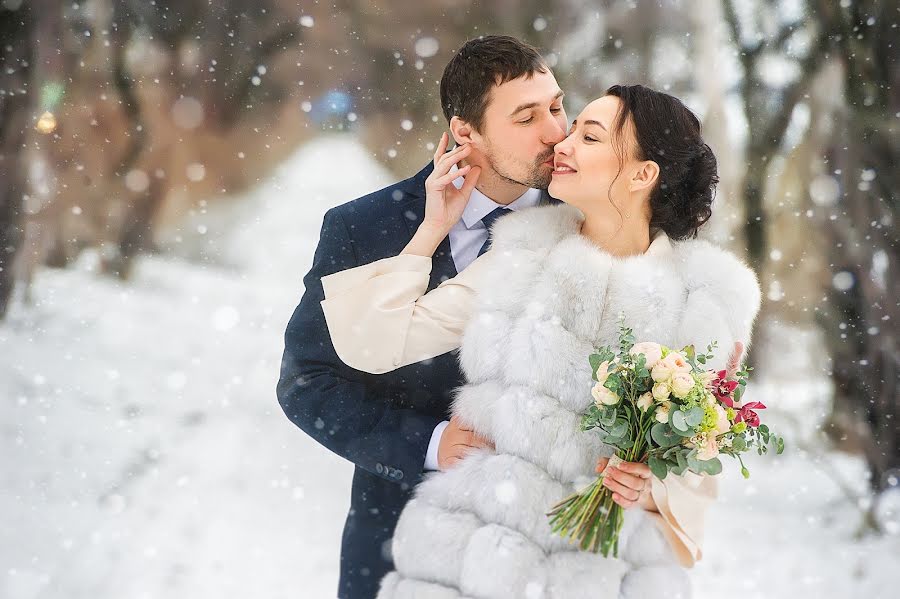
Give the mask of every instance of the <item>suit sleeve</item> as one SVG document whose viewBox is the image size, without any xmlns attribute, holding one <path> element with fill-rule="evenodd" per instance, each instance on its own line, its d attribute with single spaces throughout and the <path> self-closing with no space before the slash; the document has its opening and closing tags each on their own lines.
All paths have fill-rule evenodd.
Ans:
<svg viewBox="0 0 900 599">
<path fill-rule="evenodd" d="M 423 471 L 426 452 L 434 428 L 442 419 L 407 408 L 399 408 L 392 398 L 375 393 L 376 386 L 365 383 L 368 375 L 345 365 L 335 353 L 320 303 L 324 298 L 321 277 L 358 265 L 346 225 L 337 209 L 331 209 L 325 216 L 312 267 L 304 279 L 305 291 L 289 322 L 285 334 L 285 346 L 277 389 L 278 402 L 290 420 L 325 447 L 371 473 L 393 482 L 414 484 Z"/>
</svg>

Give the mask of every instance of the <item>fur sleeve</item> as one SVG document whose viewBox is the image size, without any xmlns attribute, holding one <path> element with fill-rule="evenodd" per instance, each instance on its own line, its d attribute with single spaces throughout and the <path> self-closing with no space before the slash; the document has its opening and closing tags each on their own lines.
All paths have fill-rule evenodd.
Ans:
<svg viewBox="0 0 900 599">
<path fill-rule="evenodd" d="M 695 240 L 680 243 L 676 254 L 687 289 L 684 309 L 676 337 L 680 346 L 694 344 L 698 351 L 704 351 L 709 343 L 716 342 L 715 357 L 710 365 L 714 369 L 724 368 L 735 341 L 741 341 L 745 347 L 745 354 L 750 345 L 753 325 L 760 308 L 761 294 L 756 274 L 734 255 L 707 242 Z"/>
</svg>

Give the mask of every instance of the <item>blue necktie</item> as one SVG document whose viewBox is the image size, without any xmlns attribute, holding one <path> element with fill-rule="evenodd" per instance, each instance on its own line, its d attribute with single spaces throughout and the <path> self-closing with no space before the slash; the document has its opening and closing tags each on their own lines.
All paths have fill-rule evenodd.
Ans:
<svg viewBox="0 0 900 599">
<path fill-rule="evenodd" d="M 498 207 L 489 213 L 481 219 L 489 233 L 489 237 L 485 241 L 478 253 L 479 257 L 489 250 L 490 242 L 490 229 L 495 221 L 502 216 L 512 211 L 508 208 Z"/>
</svg>

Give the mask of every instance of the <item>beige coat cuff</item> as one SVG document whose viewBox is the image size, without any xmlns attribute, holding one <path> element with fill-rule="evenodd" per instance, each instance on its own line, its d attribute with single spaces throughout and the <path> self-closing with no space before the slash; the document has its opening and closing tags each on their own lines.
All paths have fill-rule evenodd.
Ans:
<svg viewBox="0 0 900 599">
<path fill-rule="evenodd" d="M 426 257 L 403 254 L 323 277 L 321 281 L 326 298 L 321 304 L 335 351 L 343 362 L 356 369 L 373 374 L 381 374 L 397 368 L 402 360 L 406 334 L 417 299 L 427 291 L 433 261 Z"/>
<path fill-rule="evenodd" d="M 710 504 L 716 499 L 718 492 L 718 484 L 715 477 L 697 475 L 687 471 L 683 476 L 668 474 L 663 482 L 652 476 L 651 492 L 659 513 L 650 513 L 673 549 L 681 565 L 689 568 L 702 558 L 702 545 L 704 534 L 706 512 Z"/>
</svg>

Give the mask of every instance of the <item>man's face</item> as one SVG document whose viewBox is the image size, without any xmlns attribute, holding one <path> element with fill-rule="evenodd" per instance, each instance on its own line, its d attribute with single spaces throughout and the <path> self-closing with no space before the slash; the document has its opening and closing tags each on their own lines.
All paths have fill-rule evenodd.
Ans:
<svg viewBox="0 0 900 599">
<path fill-rule="evenodd" d="M 562 102 L 563 93 L 549 69 L 544 73 L 534 73 L 530 78 L 524 76 L 494 87 L 491 91 L 483 123 L 476 146 L 483 156 L 487 171 L 482 173 L 482 181 L 487 176 L 528 187 L 546 189 L 550 183 L 554 157 L 554 146 L 566 137 L 567 121 Z"/>
</svg>

